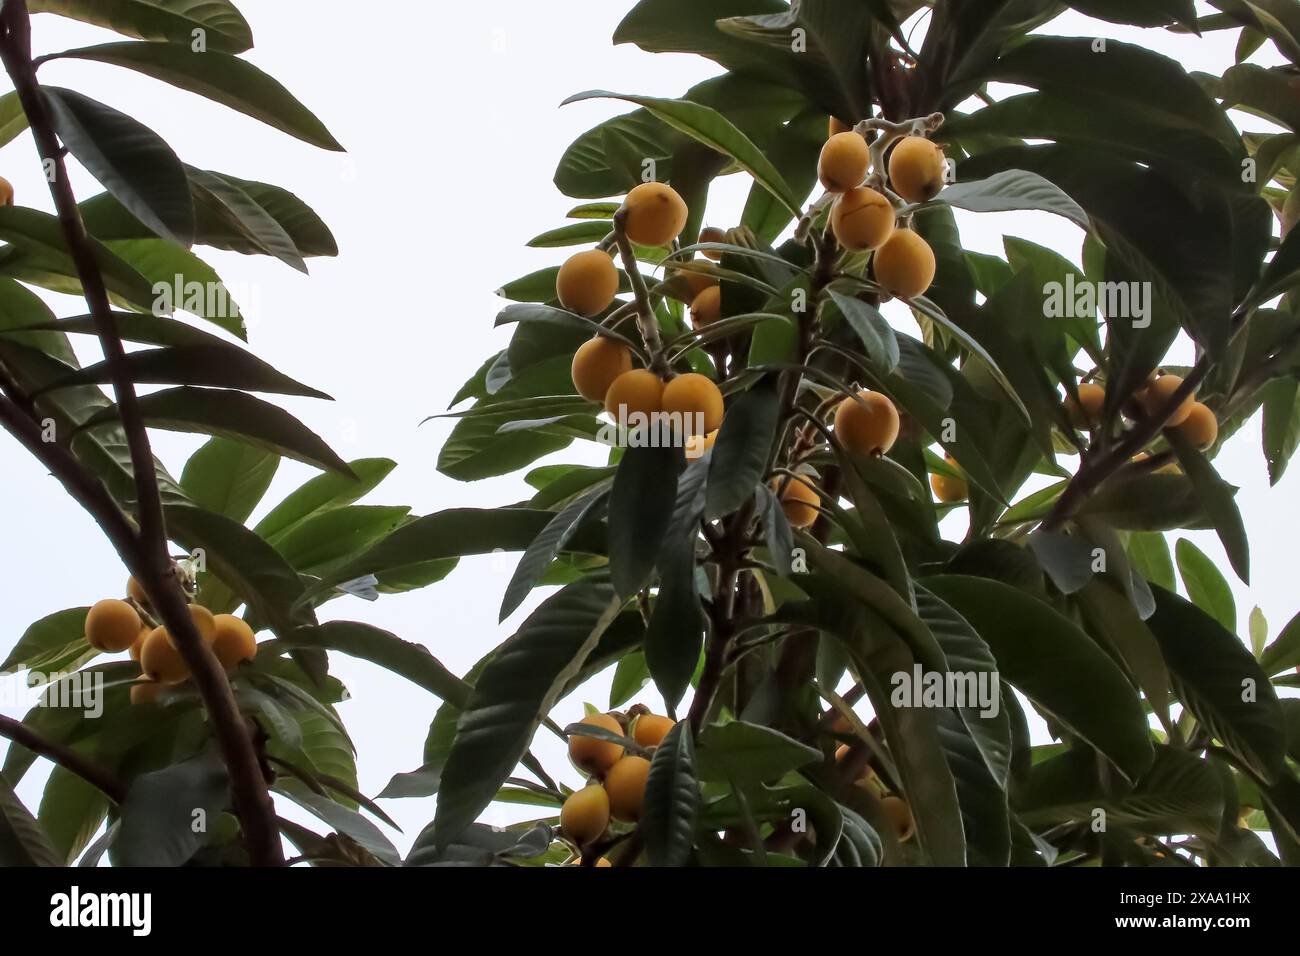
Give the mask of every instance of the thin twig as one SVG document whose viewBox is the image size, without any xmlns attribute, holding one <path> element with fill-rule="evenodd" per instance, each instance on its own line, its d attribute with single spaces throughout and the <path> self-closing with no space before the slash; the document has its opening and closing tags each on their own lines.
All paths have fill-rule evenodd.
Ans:
<svg viewBox="0 0 1300 956">
<path fill-rule="evenodd" d="M 50 760 L 94 786 L 120 806 L 125 797 L 128 788 L 114 774 L 85 757 L 73 749 L 62 744 L 49 740 L 22 722 L 0 714 L 0 734 L 40 756 Z"/>
</svg>

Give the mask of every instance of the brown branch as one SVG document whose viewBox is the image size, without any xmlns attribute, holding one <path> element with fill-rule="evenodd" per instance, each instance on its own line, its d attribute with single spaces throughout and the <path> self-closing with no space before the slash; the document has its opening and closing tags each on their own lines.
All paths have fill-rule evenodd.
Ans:
<svg viewBox="0 0 1300 956">
<path fill-rule="evenodd" d="M 126 565 L 142 586 L 178 646 L 207 709 L 230 776 L 233 806 L 240 820 L 251 861 L 256 865 L 283 865 L 284 857 L 273 806 L 247 724 L 236 705 L 227 677 L 191 619 L 186 597 L 172 571 L 154 457 L 126 363 L 126 354 L 93 245 L 80 214 L 54 125 L 32 61 L 30 21 L 26 0 L 7 0 L 0 12 L 0 57 L 15 87 L 41 157 L 50 175 L 50 189 L 67 244 L 93 318 L 109 371 L 118 410 L 127 439 L 135 485 L 139 533 L 129 541 L 113 540 Z"/>
<path fill-rule="evenodd" d="M 48 759 L 81 778 L 102 792 L 118 805 L 123 803 L 127 790 L 126 786 L 113 774 L 68 746 L 49 740 L 22 722 L 0 714 L 0 736 L 6 737 L 37 755 Z"/>
<path fill-rule="evenodd" d="M 631 242 L 626 234 L 627 208 L 622 206 L 613 216 L 614 238 L 625 270 L 631 283 L 635 302 L 638 326 L 650 356 L 650 369 L 665 380 L 670 376 L 671 370 L 666 359 L 658 322 Z"/>
</svg>

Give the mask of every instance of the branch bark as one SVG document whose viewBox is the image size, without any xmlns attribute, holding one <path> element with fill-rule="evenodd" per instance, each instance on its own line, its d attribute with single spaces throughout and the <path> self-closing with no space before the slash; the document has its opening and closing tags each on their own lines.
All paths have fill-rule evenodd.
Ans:
<svg viewBox="0 0 1300 956">
<path fill-rule="evenodd" d="M 46 758 L 75 774 L 101 791 L 115 803 L 121 805 L 125 797 L 127 788 L 116 776 L 71 748 L 47 739 L 22 722 L 0 714 L 0 735 L 9 739 L 38 755 Z"/>
<path fill-rule="evenodd" d="M 47 171 L 53 200 L 109 369 L 116 403 L 128 443 L 135 485 L 138 532 L 123 538 L 120 527 L 110 538 L 173 637 L 207 709 L 230 776 L 234 809 L 240 820 L 250 859 L 256 865 L 283 865 L 284 857 L 273 806 L 246 721 L 239 710 L 224 671 L 194 625 L 182 590 L 172 571 L 155 463 L 136 394 L 126 366 L 126 354 L 92 242 L 81 217 L 54 125 L 32 61 L 30 19 L 26 0 L 7 0 L 0 12 L 0 57 L 15 87 Z M 94 493 L 89 484 L 98 484 L 70 454 L 59 462 L 65 485 L 83 504 L 90 503 L 98 521 L 115 523 L 101 493 Z M 52 456 L 37 455 L 45 462 Z"/>
</svg>

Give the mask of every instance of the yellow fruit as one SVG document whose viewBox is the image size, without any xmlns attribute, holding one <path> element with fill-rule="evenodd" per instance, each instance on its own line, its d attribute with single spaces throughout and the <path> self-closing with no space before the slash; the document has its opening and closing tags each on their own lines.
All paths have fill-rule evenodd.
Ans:
<svg viewBox="0 0 1300 956">
<path fill-rule="evenodd" d="M 144 625 L 141 629 L 138 636 L 129 649 L 129 656 L 134 661 L 139 663 L 144 642 L 152 631 L 151 627 Z"/>
<path fill-rule="evenodd" d="M 645 415 L 648 419 L 661 410 L 665 384 L 656 374 L 647 369 L 633 369 L 618 376 L 611 384 L 605 395 L 605 410 L 618 421 L 632 425 L 631 416 L 637 413 Z"/>
<path fill-rule="evenodd" d="M 953 503 L 966 499 L 970 493 L 967 481 L 962 477 L 956 477 L 936 472 L 930 475 L 930 483 L 937 499 L 943 503 Z M 958 468 L 956 462 L 949 456 L 945 456 L 946 462 L 954 469 Z"/>
<path fill-rule="evenodd" d="M 665 264 L 671 273 L 665 289 L 673 297 L 685 302 L 689 305 L 698 295 L 706 289 L 717 285 L 718 281 L 716 277 L 710 275 L 678 269 L 674 270 L 670 265 Z"/>
<path fill-rule="evenodd" d="M 213 614 L 205 607 L 191 603 L 188 607 L 192 619 L 201 637 L 206 643 L 211 644 L 216 636 L 216 626 Z M 165 631 L 168 640 L 174 645 L 174 639 L 170 633 Z"/>
<path fill-rule="evenodd" d="M 801 480 L 783 477 L 777 482 L 786 482 L 785 488 L 781 495 L 782 508 L 791 527 L 805 529 L 811 527 L 819 516 L 820 496 L 811 486 Z"/>
<path fill-rule="evenodd" d="M 127 650 L 135 643 L 142 627 L 140 616 L 129 603 L 116 599 L 106 599 L 98 602 L 88 612 L 85 623 L 85 636 L 90 645 L 101 652 L 116 653 Z"/>
<path fill-rule="evenodd" d="M 162 690 L 164 685 L 156 682 L 142 679 L 132 684 L 130 688 L 130 704 L 139 706 L 156 704 L 158 696 Z"/>
<path fill-rule="evenodd" d="M 830 220 L 833 233 L 841 246 L 849 251 L 864 251 L 880 248 L 895 231 L 895 209 L 885 196 L 871 188 L 860 186 L 849 190 L 837 198 L 832 209 Z"/>
<path fill-rule="evenodd" d="M 664 387 L 661 400 L 661 411 L 681 416 L 685 436 L 704 435 L 720 427 L 724 412 L 724 401 L 720 389 L 707 377 L 698 373 L 687 373 L 675 377 Z"/>
<path fill-rule="evenodd" d="M 629 755 L 622 758 L 607 773 L 604 784 L 609 797 L 610 810 L 614 818 L 626 822 L 635 822 L 639 820 L 642 809 L 647 778 L 651 763 L 645 758 Z"/>
<path fill-rule="evenodd" d="M 701 329 L 719 319 L 721 310 L 720 286 L 715 284 L 703 289 L 691 302 L 690 311 L 692 326 L 696 329 Z"/>
<path fill-rule="evenodd" d="M 14 188 L 8 180 L 0 176 L 0 205 L 6 206 L 10 206 L 14 205 L 15 193 Z"/>
<path fill-rule="evenodd" d="M 831 192 L 843 193 L 862 185 L 870 169 L 870 149 L 863 137 L 852 131 L 835 134 L 828 139 L 822 148 L 818 164 L 818 178 L 825 189 Z"/>
<path fill-rule="evenodd" d="M 603 786 L 595 784 L 576 791 L 565 800 L 560 813 L 560 824 L 562 835 L 579 846 L 583 846 L 600 837 L 608 827 L 610 816 L 610 800 Z"/>
<path fill-rule="evenodd" d="M 566 309 L 584 316 L 595 316 L 605 311 L 613 301 L 619 289 L 619 276 L 612 259 L 607 253 L 599 249 L 593 249 L 575 254 L 563 263 L 557 275 L 556 286 L 557 297 Z"/>
<path fill-rule="evenodd" d="M 228 613 L 215 616 L 215 635 L 212 645 L 213 652 L 225 670 L 232 670 L 240 663 L 251 660 L 257 655 L 257 644 L 253 629 L 242 619 Z"/>
<path fill-rule="evenodd" d="M 623 756 L 624 749 L 622 745 L 597 738 L 574 735 L 569 738 L 569 756 L 574 765 L 586 772 L 596 774 L 603 774 Z M 624 731 L 619 722 L 610 714 L 596 714 L 585 717 L 580 723 L 606 730 L 623 736 Z"/>
<path fill-rule="evenodd" d="M 678 193 L 666 184 L 651 182 L 638 185 L 627 194 L 623 206 L 627 213 L 625 223 L 626 234 L 632 242 L 647 246 L 666 246 L 679 236 L 686 224 L 688 216 L 687 206 Z"/>
<path fill-rule="evenodd" d="M 901 842 L 906 842 L 914 834 L 915 826 L 913 815 L 907 803 L 899 797 L 893 796 L 887 796 L 881 802 L 882 807 L 893 826 Z"/>
<path fill-rule="evenodd" d="M 144 607 L 149 607 L 149 602 L 148 597 L 144 589 L 135 578 L 132 576 L 128 578 L 127 587 L 127 594 L 129 598 Z"/>
<path fill-rule="evenodd" d="M 1076 428 L 1087 430 L 1096 428 L 1100 423 L 1106 396 L 1104 388 L 1098 384 L 1089 382 L 1078 385 L 1078 399 L 1067 397 L 1065 405 L 1070 420 Z"/>
<path fill-rule="evenodd" d="M 1199 450 L 1205 451 L 1214 445 L 1218 437 L 1219 428 L 1217 419 L 1213 411 L 1201 402 L 1193 402 L 1190 412 L 1184 421 L 1176 427 L 1177 431 Z"/>
<path fill-rule="evenodd" d="M 941 148 L 926 138 L 919 136 L 908 136 L 898 142 L 891 152 L 889 163 L 889 176 L 892 188 L 897 194 L 910 203 L 925 202 L 935 197 L 943 188 L 946 163 Z"/>
<path fill-rule="evenodd" d="M 1182 377 L 1175 375 L 1162 375 L 1153 382 L 1141 393 L 1139 401 L 1145 414 L 1150 417 L 1159 414 L 1166 406 L 1183 382 Z M 1189 394 L 1177 407 L 1164 423 L 1163 427 L 1171 428 L 1181 425 L 1190 415 L 1196 400 Z"/>
<path fill-rule="evenodd" d="M 613 867 L 611 862 L 607 857 L 602 857 L 593 865 L 596 868 Z"/>
<path fill-rule="evenodd" d="M 897 409 L 888 397 L 878 392 L 864 390 L 857 393 L 857 398 L 846 398 L 838 406 L 834 420 L 834 431 L 841 444 L 852 454 L 862 456 L 878 456 L 888 453 L 897 439 L 900 427 L 900 419 Z"/>
<path fill-rule="evenodd" d="M 725 231 L 716 227 L 707 227 L 701 230 L 698 241 L 701 243 L 723 243 L 727 242 L 727 237 Z M 716 261 L 720 261 L 723 256 L 723 252 L 718 250 L 706 250 L 701 254 L 710 259 Z"/>
<path fill-rule="evenodd" d="M 150 680 L 165 683 L 177 683 L 187 678 L 190 672 L 187 664 L 173 645 L 165 627 L 159 627 L 154 629 L 146 639 L 141 650 L 140 663 L 142 671 Z"/>
<path fill-rule="evenodd" d="M 632 353 L 625 345 L 609 337 L 597 335 L 580 346 L 575 353 L 571 368 L 572 379 L 579 394 L 588 400 L 603 401 L 613 381 L 622 374 L 632 369 Z"/>
<path fill-rule="evenodd" d="M 921 236 L 909 229 L 899 229 L 875 253 L 873 264 L 876 281 L 895 296 L 909 299 L 923 294 L 932 283 L 936 270 L 936 259 L 931 247 Z"/>
<path fill-rule="evenodd" d="M 1176 461 L 1171 461 L 1153 470 L 1158 474 L 1182 474 L 1181 469 Z M 1141 452 L 1133 457 L 1132 462 L 1141 462 L 1151 457 L 1147 452 Z"/>
<path fill-rule="evenodd" d="M 650 714 L 642 714 L 637 720 L 634 727 L 634 738 L 638 744 L 646 748 L 658 746 L 676 723 L 666 716 Z"/>
</svg>

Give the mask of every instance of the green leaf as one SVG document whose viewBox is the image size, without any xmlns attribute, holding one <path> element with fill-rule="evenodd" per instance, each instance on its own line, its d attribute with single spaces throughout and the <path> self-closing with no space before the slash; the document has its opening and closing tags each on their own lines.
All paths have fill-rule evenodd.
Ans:
<svg viewBox="0 0 1300 956">
<path fill-rule="evenodd" d="M 632 651 L 624 656 L 617 664 L 611 683 L 608 707 L 611 711 L 620 707 L 638 693 L 651 680 L 644 653 L 640 651 Z"/>
<path fill-rule="evenodd" d="M 1300 382 L 1289 378 L 1279 378 L 1269 383 L 1263 390 L 1262 444 L 1268 465 L 1270 485 L 1276 485 L 1281 479 L 1290 461 L 1300 444 Z"/>
<path fill-rule="evenodd" d="M 1175 551 L 1179 571 L 1188 594 L 1192 602 L 1215 619 L 1229 632 L 1236 632 L 1237 614 L 1235 602 L 1230 586 L 1211 560 L 1188 539 L 1179 539 L 1176 544 Z"/>
<path fill-rule="evenodd" d="M 29 124 L 17 92 L 9 92 L 0 98 L 0 147 L 7 145 L 15 139 L 28 128 Z"/>
<path fill-rule="evenodd" d="M 779 779 L 789 772 L 821 760 L 820 752 L 772 728 L 742 721 L 707 726 L 700 735 L 699 748 L 695 756 L 695 773 L 701 781 L 718 782 L 731 782 L 740 787 Z"/>
<path fill-rule="evenodd" d="M 219 815 L 230 805 L 229 782 L 225 764 L 217 754 L 207 754 L 138 777 L 131 783 L 120 809 L 120 825 L 109 852 L 114 865 L 128 866 L 176 867 L 184 865 L 202 846 L 209 830 L 215 828 Z M 197 830 L 195 824 L 199 813 L 206 826 Z"/>
<path fill-rule="evenodd" d="M 1027 593 L 998 581 L 953 574 L 924 579 L 925 586 L 961 614 L 992 649 L 1002 677 L 1109 759 L 1126 778 L 1136 780 L 1147 770 L 1152 758 L 1151 741 L 1145 715 L 1128 680 L 1112 659 L 1069 619 Z"/>
<path fill-rule="evenodd" d="M 1248 618 L 1248 629 L 1251 649 L 1257 660 L 1261 657 L 1267 644 L 1268 634 L 1268 621 L 1260 608 L 1256 606 L 1251 611 Z"/>
<path fill-rule="evenodd" d="M 607 219 L 600 218 L 567 225 L 539 234 L 525 244 L 533 248 L 555 248 L 598 243 L 612 231 L 612 222 Z"/>
<path fill-rule="evenodd" d="M 1193 0 L 1151 0 L 1144 4 L 1135 4 L 1125 0 L 1071 0 L 1070 6 L 1088 16 L 1116 23 L 1129 24 L 1146 27 L 1161 26 L 1178 23 L 1194 31 L 1198 29 L 1198 19 Z"/>
<path fill-rule="evenodd" d="M 353 503 L 378 486 L 396 466 L 395 462 L 382 458 L 357 459 L 348 463 L 351 474 L 327 473 L 312 478 L 286 497 L 254 527 L 257 534 L 272 543 L 309 518 L 335 508 Z"/>
<path fill-rule="evenodd" d="M 177 310 L 189 312 L 214 324 L 242 340 L 247 337 L 241 310 L 221 278 L 210 266 L 191 252 L 161 238 L 135 240 L 116 240 L 106 243 L 107 247 L 151 282 L 154 295 L 149 311 L 157 313 L 169 313 Z"/>
<path fill-rule="evenodd" d="M 224 343 L 220 345 L 174 346 L 128 352 L 124 364 L 131 380 L 137 384 L 205 386 L 228 389 L 236 389 L 330 400 L 328 395 L 298 382 L 253 355 L 235 346 Z M 46 390 L 92 384 L 109 384 L 112 380 L 108 362 L 102 361 L 71 373 L 48 386 Z"/>
<path fill-rule="evenodd" d="M 209 48 L 239 54 L 253 47 L 253 38 L 249 25 L 230 0 L 29 0 L 28 9 L 33 13 L 52 13 L 78 20 L 139 39 L 157 41 L 193 42 L 196 29 L 201 32 Z"/>
<path fill-rule="evenodd" d="M 8 867 L 61 867 L 66 863 L 52 845 L 39 824 L 18 798 L 7 781 L 0 776 L 0 865 Z"/>
<path fill-rule="evenodd" d="M 346 463 L 301 422 L 277 406 L 239 391 L 219 389 L 177 388 L 152 392 L 139 398 L 139 408 L 147 426 L 164 430 L 212 435 L 245 442 L 272 453 L 346 475 L 350 474 Z M 103 410 L 86 421 L 85 429 L 117 420 L 116 406 Z"/>
<path fill-rule="evenodd" d="M 274 789 L 313 814 L 340 833 L 345 834 L 381 862 L 390 866 L 398 866 L 401 861 L 400 854 L 378 827 L 358 812 L 311 791 L 299 784 L 279 783 Z"/>
<path fill-rule="evenodd" d="M 1300 614 L 1297 614 L 1282 630 L 1274 641 L 1265 650 L 1260 659 L 1261 668 L 1271 675 L 1277 674 L 1286 669 L 1300 665 Z"/>
<path fill-rule="evenodd" d="M 1172 590 L 1176 587 L 1173 561 L 1165 536 L 1157 532 L 1136 532 L 1130 535 L 1127 549 L 1130 561 L 1134 570 L 1150 583 L 1157 584 L 1167 590 Z"/>
<path fill-rule="evenodd" d="M 709 461 L 705 518 L 714 519 L 732 513 L 753 497 L 765 474 L 780 415 L 779 399 L 773 377 L 767 377 L 733 401 L 725 416 Z"/>
<path fill-rule="evenodd" d="M 263 450 L 241 441 L 218 437 L 212 439 L 194 453 L 185 464 L 180 481 L 182 489 L 196 505 L 241 523 L 246 521 L 266 493 L 278 469 L 281 460 L 278 454 Z"/>
<path fill-rule="evenodd" d="M 562 105 L 594 98 L 614 98 L 636 103 L 670 126 L 692 137 L 706 146 L 731 158 L 754 177 L 755 181 L 772 193 L 793 216 L 801 216 L 800 200 L 759 148 L 724 116 L 710 107 L 689 101 L 614 93 L 602 90 L 594 90 L 569 96 Z"/>
<path fill-rule="evenodd" d="M 541 580 L 546 571 L 574 534 L 589 520 L 598 517 L 608 493 L 608 483 L 602 482 L 589 492 L 576 498 L 555 516 L 530 544 L 521 559 L 506 589 L 499 614 L 499 621 L 503 621 L 515 611 Z"/>
<path fill-rule="evenodd" d="M 577 674 L 624 603 L 606 581 L 588 579 L 571 584 L 546 600 L 492 656 L 474 686 L 469 703 L 461 715 L 456 736 L 441 776 L 437 812 L 434 823 L 434 844 L 444 846 L 457 838 L 482 812 L 527 750 L 528 744 L 544 716 L 551 710 L 570 679 Z"/>
<path fill-rule="evenodd" d="M 838 310 L 862 342 L 868 359 L 879 366 L 882 374 L 893 373 L 899 362 L 899 348 L 897 339 L 887 321 L 875 306 L 856 298 L 844 295 L 831 290 L 830 296 Z"/>
<path fill-rule="evenodd" d="M 158 135 L 129 116 L 74 91 L 53 87 L 43 87 L 53 124 L 60 140 L 85 168 L 138 219 L 159 236 L 188 248 L 194 240 L 195 226 L 194 208 L 184 168 L 174 152 Z"/>
<path fill-rule="evenodd" d="M 689 862 L 701 798 L 694 770 L 694 748 L 690 723 L 681 720 L 672 728 L 657 748 L 652 759 L 646 786 L 643 810 L 639 828 L 644 840 L 649 865 L 660 867 L 682 866 Z"/>
<path fill-rule="evenodd" d="M 1091 228 L 1088 216 L 1081 206 L 1056 185 L 1038 174 L 1026 170 L 1012 169 L 999 172 L 983 180 L 958 183 L 945 188 L 935 201 L 975 212 L 995 212 L 1036 210 L 1049 212 L 1064 217 L 1084 229 Z"/>
<path fill-rule="evenodd" d="M 194 52 L 188 43 L 123 42 L 76 49 L 58 54 L 56 58 L 72 58 L 107 63 L 128 68 L 206 97 L 259 120 L 294 137 L 327 150 L 343 151 L 339 144 L 320 121 L 276 80 L 245 60 L 217 51 Z"/>
<path fill-rule="evenodd" d="M 615 588 L 621 595 L 629 596 L 641 588 L 654 570 L 657 555 L 668 529 L 677 492 L 677 477 L 681 468 L 682 450 L 671 445 L 658 447 L 647 444 L 635 444 L 625 450 L 616 473 L 610 495 L 608 516 L 610 572 Z"/>
<path fill-rule="evenodd" d="M 90 841 L 103 822 L 109 809 L 110 801 L 101 791 L 61 766 L 55 766 L 46 784 L 37 814 L 38 824 L 43 828 L 55 851 L 70 865 Z"/>
<path fill-rule="evenodd" d="M 1157 587 L 1153 589 L 1158 610 L 1147 622 L 1158 640 L 1173 680 L 1174 691 L 1185 706 L 1226 748 L 1267 781 L 1272 782 L 1282 773 L 1285 742 L 1281 708 L 1271 683 L 1246 647 L 1210 615 L 1176 595 Z"/>
<path fill-rule="evenodd" d="M 273 256 L 301 272 L 308 272 L 301 252 L 288 232 L 274 216 L 240 187 L 216 174 L 186 165 L 186 171 L 197 208 L 201 201 L 203 209 L 201 214 L 195 209 L 200 222 L 196 226 L 196 242 L 244 252 L 253 252 Z M 209 221 L 213 219 L 220 223 L 220 227 Z"/>
<path fill-rule="evenodd" d="M 402 524 L 411 510 L 405 506 L 369 506 L 351 505 L 328 510 L 307 520 L 276 540 L 275 547 L 297 570 L 315 575 L 331 569 L 338 563 L 363 553 Z"/>
<path fill-rule="evenodd" d="M 1092 635 L 1105 642 L 1127 667 L 1144 693 L 1152 709 L 1167 729 L 1170 725 L 1169 710 L 1172 699 L 1170 679 L 1159 645 L 1150 629 L 1124 594 L 1106 581 L 1095 579 L 1079 593 L 1077 599 L 1083 612 L 1085 626 Z"/>
<path fill-rule="evenodd" d="M 1249 584 L 1249 542 L 1235 497 L 1236 488 L 1225 482 L 1203 454 L 1196 449 L 1177 431 L 1167 430 L 1166 435 L 1177 454 L 1183 471 L 1189 479 L 1204 513 L 1215 529 L 1234 571 L 1243 583 Z"/>
<path fill-rule="evenodd" d="M 91 650 L 84 636 L 85 621 L 89 607 L 71 608 L 48 615 L 32 623 L 21 636 L 0 668 L 0 676 L 27 670 L 47 670 L 50 663 L 63 660 L 71 653 L 80 653 Z"/>
</svg>

